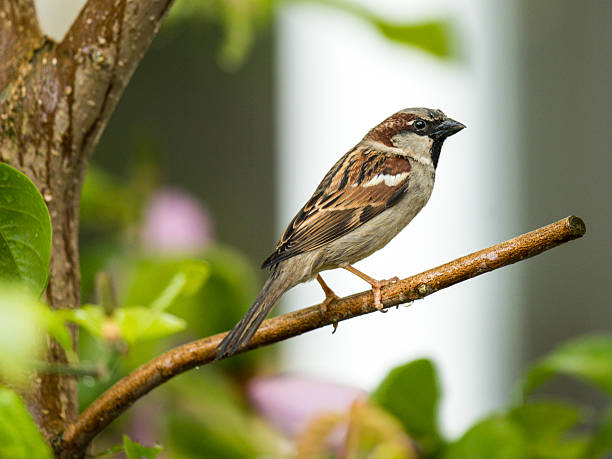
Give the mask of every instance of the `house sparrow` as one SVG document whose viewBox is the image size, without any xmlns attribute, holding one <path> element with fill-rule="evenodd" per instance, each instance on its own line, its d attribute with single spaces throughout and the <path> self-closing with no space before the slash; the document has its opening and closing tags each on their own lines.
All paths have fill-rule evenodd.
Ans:
<svg viewBox="0 0 612 459">
<path fill-rule="evenodd" d="M 317 278 L 326 295 L 325 306 L 336 297 L 320 276 L 319 272 L 335 268 L 344 268 L 364 279 L 372 286 L 376 308 L 382 310 L 380 288 L 391 281 L 378 281 L 350 266 L 383 247 L 406 226 L 425 205 L 431 195 L 442 144 L 446 138 L 465 128 L 463 124 L 446 117 L 442 111 L 423 108 L 408 108 L 394 114 L 368 132 L 364 138 L 338 161 L 325 176 L 310 199 L 289 224 L 272 254 L 263 263 L 262 268 L 269 268 L 272 272 L 250 309 L 218 346 L 216 360 L 232 355 L 249 341 L 282 294 L 297 284 Z"/>
</svg>

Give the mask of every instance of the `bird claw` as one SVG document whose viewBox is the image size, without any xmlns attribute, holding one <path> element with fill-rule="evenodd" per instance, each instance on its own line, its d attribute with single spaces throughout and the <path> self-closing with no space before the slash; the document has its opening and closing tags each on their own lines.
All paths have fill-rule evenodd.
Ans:
<svg viewBox="0 0 612 459">
<path fill-rule="evenodd" d="M 385 280 L 376 281 L 376 283 L 372 285 L 372 289 L 374 296 L 374 305 L 377 310 L 383 313 L 389 312 L 384 307 L 382 303 L 381 292 L 381 288 L 397 282 L 400 280 L 397 276 L 389 279 Z"/>
</svg>

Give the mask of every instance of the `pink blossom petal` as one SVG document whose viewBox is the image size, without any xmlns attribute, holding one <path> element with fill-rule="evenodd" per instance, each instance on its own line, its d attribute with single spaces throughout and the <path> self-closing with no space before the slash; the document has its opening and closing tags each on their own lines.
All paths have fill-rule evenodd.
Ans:
<svg viewBox="0 0 612 459">
<path fill-rule="evenodd" d="M 294 436 L 302 431 L 310 421 L 319 415 L 332 412 L 343 413 L 348 411 L 355 400 L 366 398 L 368 393 L 360 389 L 301 376 L 287 375 L 288 376 L 254 378 L 248 383 L 247 390 L 248 397 L 259 413 L 281 431 L 290 436 Z"/>
<path fill-rule="evenodd" d="M 207 210 L 191 195 L 181 190 L 172 188 L 162 188 L 152 196 L 145 210 L 141 232 L 143 246 L 147 251 L 170 253 L 190 253 L 199 251 L 213 239 L 212 220 Z"/>
</svg>

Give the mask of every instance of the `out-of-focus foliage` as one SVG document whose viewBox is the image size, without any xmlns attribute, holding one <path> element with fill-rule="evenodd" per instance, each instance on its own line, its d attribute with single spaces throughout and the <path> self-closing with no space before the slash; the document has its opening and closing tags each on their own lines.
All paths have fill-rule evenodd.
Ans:
<svg viewBox="0 0 612 459">
<path fill-rule="evenodd" d="M 535 364 L 528 372 L 522 384 L 522 393 L 527 395 L 544 382 L 556 374 L 564 374 L 593 384 L 612 395 L 612 335 L 591 335 L 566 342 L 550 354 Z"/>
<path fill-rule="evenodd" d="M 127 343 L 132 345 L 140 341 L 158 339 L 185 329 L 186 324 L 183 319 L 165 312 L 171 305 L 177 301 L 191 297 L 198 291 L 209 275 L 209 268 L 205 263 L 188 260 L 181 260 L 172 267 L 172 275 L 166 283 L 150 285 L 146 286 L 147 298 L 144 302 L 128 302 L 126 307 L 117 307 L 108 312 L 108 306 L 102 305 L 87 305 L 81 308 L 61 312 L 66 319 L 79 325 L 88 331 L 91 335 L 101 339 L 115 339 L 119 337 Z"/>
<path fill-rule="evenodd" d="M 552 399 L 543 400 L 533 396 L 479 421 L 457 440 L 448 441 L 437 430 L 438 377 L 431 361 L 422 359 L 394 368 L 369 397 L 372 403 L 357 399 L 348 407 L 338 410 L 330 403 L 328 409 L 320 405 L 318 416 L 311 418 L 295 439 L 295 447 L 300 457 L 317 458 L 344 457 L 411 457 L 445 459 L 489 459 L 596 459 L 612 451 L 612 408 L 597 420 L 584 408 L 569 402 Z M 612 349 L 606 345 L 612 337 L 598 335 L 575 340 L 570 346 L 563 345 L 542 360 L 547 361 L 571 348 L 575 366 L 583 368 L 580 372 L 588 374 L 592 369 L 590 363 L 594 347 L 585 343 L 596 344 L 598 358 L 612 358 Z M 323 400 L 345 388 L 328 383 L 320 385 L 293 383 L 295 404 L 302 402 L 309 406 L 313 404 L 311 390 Z M 287 413 L 268 397 L 255 400 L 258 410 L 270 421 L 281 415 L 287 418 Z M 573 376 L 598 386 L 600 381 L 587 378 L 577 372 Z M 311 411 L 292 408 L 293 412 L 303 412 L 305 416 L 312 416 Z M 282 391 L 281 398 L 290 398 L 292 394 Z M 280 411 L 279 415 L 270 412 L 270 408 Z"/>
<path fill-rule="evenodd" d="M 501 459 L 516 459 L 527 458 L 526 454 L 527 450 L 525 441 L 518 427 L 508 420 L 503 416 L 493 416 L 478 423 L 466 432 L 462 438 L 450 445 L 443 456 L 443 459 L 463 459 L 467 458 L 476 459 L 488 459 L 492 458 Z"/>
<path fill-rule="evenodd" d="M 49 268 L 51 245 L 51 224 L 49 214 L 42 196 L 34 184 L 22 173 L 8 165 L 0 162 L 0 280 L 8 281 L 21 282 L 26 285 L 37 295 L 41 295 L 47 283 Z M 55 199 L 51 195 L 48 199 Z"/>
<path fill-rule="evenodd" d="M 347 413 L 327 412 L 312 420 L 296 440 L 297 457 L 312 458 L 328 457 L 330 450 L 342 457 L 354 457 L 410 459 L 419 457 L 414 444 L 403 428 L 399 420 L 378 406 L 366 400 L 357 400 L 352 405 Z"/>
<path fill-rule="evenodd" d="M 443 455 L 443 459 L 451 459 L 467 457 L 482 458 L 494 457 L 507 458 L 575 459 L 599 458 L 612 451 L 612 421 L 609 409 L 600 419 L 589 419 L 585 417 L 585 410 L 579 406 L 555 400 L 524 399 L 516 406 L 503 413 L 492 416 L 476 424 L 463 437 L 447 446 Z M 527 372 L 522 385 L 525 397 L 546 380 L 557 374 L 570 376 L 609 392 L 607 382 L 612 374 L 612 335 L 593 335 L 578 338 L 562 345 L 553 351 Z"/>
<path fill-rule="evenodd" d="M 584 457 L 588 441 L 588 436 L 571 433 L 572 429 L 584 420 L 584 410 L 577 406 L 566 402 L 556 401 L 540 401 L 536 400 L 527 404 L 521 405 L 511 410 L 508 414 L 507 418 L 518 426 L 526 442 L 528 456 L 542 458 Z"/>
<path fill-rule="evenodd" d="M 170 12 L 167 22 L 170 26 L 179 25 L 181 21 L 188 20 L 200 19 L 213 24 L 218 23 L 223 29 L 223 38 L 218 57 L 218 62 L 221 67 L 227 70 L 234 70 L 243 62 L 248 52 L 252 48 L 257 30 L 262 28 L 269 20 L 273 12 L 272 8 L 279 0 L 244 0 L 234 1 L 216 0 L 204 2 L 197 0 L 180 0 L 175 3 Z"/>
<path fill-rule="evenodd" d="M 588 448 L 588 457 L 594 458 L 598 458 L 612 451 L 612 408 L 610 406 L 602 418 L 600 423 Z"/>
<path fill-rule="evenodd" d="M 64 325 L 63 319 L 41 302 L 22 284 L 9 284 L 0 282 L 0 375 L 2 380 L 12 384 L 22 386 L 27 382 L 28 374 L 36 364 L 41 355 L 44 334 L 48 333 L 56 339 L 66 350 L 68 356 L 71 361 L 77 361 L 72 346 L 71 339 Z"/>
<path fill-rule="evenodd" d="M 96 455 L 96 457 L 101 457 L 124 452 L 127 459 L 155 459 L 163 449 L 160 444 L 152 447 L 148 447 L 141 445 L 141 444 L 130 439 L 129 435 L 123 435 L 123 444 L 117 445 Z"/>
<path fill-rule="evenodd" d="M 124 442 L 123 444 L 123 448 L 126 454 L 127 459 L 139 459 L 143 458 L 150 459 L 155 459 L 162 450 L 162 448 L 159 444 L 152 447 L 146 447 L 138 443 L 133 441 L 125 434 L 123 437 Z"/>
<path fill-rule="evenodd" d="M 437 425 L 437 408 L 439 396 L 439 386 L 433 365 L 429 360 L 423 359 L 414 361 L 394 369 L 386 377 L 372 395 L 373 400 L 400 420 L 406 430 L 417 440 L 426 453 L 433 453 L 439 445 L 440 436 Z"/>
<path fill-rule="evenodd" d="M 22 400 L 13 390 L 0 386 L 0 457 L 5 458 L 18 458 L 44 459 L 53 457 L 51 451 L 28 412 Z"/>
<path fill-rule="evenodd" d="M 312 2 L 333 7 L 360 18 L 375 28 L 383 37 L 400 44 L 418 48 L 432 55 L 442 58 L 449 58 L 454 56 L 457 50 L 453 45 L 451 24 L 446 19 L 431 20 L 419 22 L 406 22 L 390 21 L 376 14 L 354 2 L 339 0 L 311 0 Z"/>
<path fill-rule="evenodd" d="M 234 70 L 242 63 L 252 46 L 257 32 L 269 23 L 273 14 L 285 5 L 300 3 L 313 3 L 337 9 L 364 20 L 384 37 L 399 44 L 415 47 L 440 58 L 449 58 L 456 55 L 451 24 L 445 19 L 440 19 L 417 22 L 390 21 L 353 2 L 338 0 L 247 0 L 231 1 L 219 0 L 204 2 L 200 0 L 177 0 L 170 12 L 168 20 L 169 25 L 178 24 L 182 21 L 198 18 L 210 23 L 219 23 L 223 30 L 223 39 L 219 53 L 219 65 L 228 70 Z"/>
</svg>

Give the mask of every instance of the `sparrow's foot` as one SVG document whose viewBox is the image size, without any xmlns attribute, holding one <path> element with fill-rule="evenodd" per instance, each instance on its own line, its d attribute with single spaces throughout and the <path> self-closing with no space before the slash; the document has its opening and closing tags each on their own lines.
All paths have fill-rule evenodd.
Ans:
<svg viewBox="0 0 612 459">
<path fill-rule="evenodd" d="M 321 304 L 321 309 L 324 316 L 327 316 L 328 312 L 328 307 L 330 304 L 338 299 L 338 297 L 333 291 L 325 282 L 321 276 L 318 273 L 316 279 L 317 280 L 324 292 L 325 296 L 325 300 Z M 332 334 L 336 332 L 338 326 L 338 322 L 334 320 L 333 325 L 333 330 Z"/>
<path fill-rule="evenodd" d="M 381 288 L 399 281 L 399 277 L 394 277 L 390 279 L 384 280 L 377 280 L 358 270 L 352 266 L 350 265 L 343 268 L 345 269 L 361 278 L 367 282 L 371 285 L 374 297 L 374 304 L 376 309 L 384 313 L 388 312 L 384 308 L 382 303 L 381 292 Z"/>
</svg>

